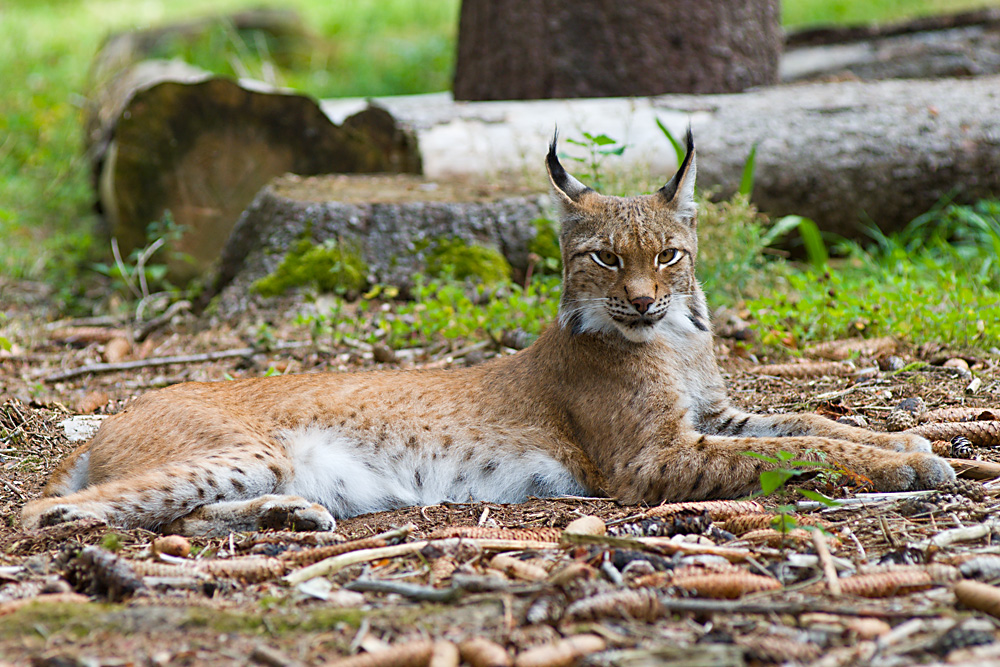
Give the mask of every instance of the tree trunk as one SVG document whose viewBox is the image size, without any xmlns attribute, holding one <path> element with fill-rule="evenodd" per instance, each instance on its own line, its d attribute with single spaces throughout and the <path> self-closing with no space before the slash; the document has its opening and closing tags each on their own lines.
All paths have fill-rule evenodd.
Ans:
<svg viewBox="0 0 1000 667">
<path fill-rule="evenodd" d="M 473 244 L 498 250 L 512 266 L 515 279 L 522 278 L 529 264 L 529 247 L 539 231 L 533 222 L 546 214 L 548 202 L 545 194 L 489 184 L 477 185 L 468 180 L 434 183 L 410 175 L 376 175 L 284 176 L 262 189 L 240 219 L 223 250 L 215 282 L 203 295 L 204 299 L 221 294 L 217 302 L 220 313 L 245 312 L 256 300 L 251 285 L 274 271 L 301 238 L 317 243 L 331 242 L 357 253 L 370 284 L 410 285 L 414 274 L 427 271 L 428 259 L 443 242 L 459 242 L 459 248 Z"/>
<path fill-rule="evenodd" d="M 753 203 L 770 215 L 798 214 L 815 219 L 822 229 L 852 238 L 860 235 L 859 222 L 875 223 L 885 232 L 897 230 L 941 201 L 972 202 L 1000 191 L 1000 76 L 967 79 L 818 83 L 764 88 L 733 95 L 669 95 L 652 98 L 603 99 L 520 102 L 455 103 L 446 94 L 375 100 L 416 132 L 426 176 L 436 179 L 460 177 L 489 170 L 519 173 L 533 169 L 540 188 L 544 186 L 543 157 L 555 123 L 565 138 L 579 137 L 580 130 L 607 134 L 628 146 L 622 156 L 603 161 L 602 170 L 638 170 L 668 178 L 676 167 L 674 151 L 655 123 L 658 118 L 679 138 L 690 122 L 698 153 L 698 187 L 727 197 L 737 189 L 750 148 L 757 145 Z M 359 108 L 344 101 L 323 103 L 329 114 Z M 587 182 L 587 168 L 578 164 L 575 175 Z M 562 142 L 562 150 L 580 155 L 578 148 Z"/>
<path fill-rule="evenodd" d="M 635 0 L 628 2 L 605 0 L 463 0 L 460 18 L 454 92 L 456 100 L 494 100 L 655 95 L 665 93 L 725 93 L 776 83 L 782 40 L 778 0 Z"/>
<path fill-rule="evenodd" d="M 124 253 L 152 242 L 145 236 L 148 225 L 169 215 L 181 231 L 181 238 L 157 258 L 165 257 L 171 279 L 182 282 L 203 274 L 215 262 L 236 220 L 262 187 L 277 176 L 290 171 L 301 174 L 357 172 L 420 172 L 420 159 L 413 136 L 403 130 L 385 110 L 368 106 L 336 126 L 312 98 L 257 83 L 220 78 L 178 61 L 146 60 L 131 62 L 145 53 L 146 40 L 122 35 L 109 41 L 95 60 L 94 86 L 88 99 L 85 122 L 87 149 L 98 192 L 98 204 L 109 235 L 116 238 Z"/>
</svg>

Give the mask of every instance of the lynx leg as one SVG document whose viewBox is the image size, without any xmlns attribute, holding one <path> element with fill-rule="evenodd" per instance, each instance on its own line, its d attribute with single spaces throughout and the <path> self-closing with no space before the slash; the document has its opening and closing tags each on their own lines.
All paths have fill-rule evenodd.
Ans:
<svg viewBox="0 0 1000 667">
<path fill-rule="evenodd" d="M 880 433 L 839 423 L 820 415 L 805 413 L 762 415 L 746 413 L 732 408 L 728 408 L 697 423 L 698 431 L 708 434 L 749 437 L 786 437 L 815 436 L 847 441 L 897 452 L 922 452 L 929 453 L 931 449 L 929 441 L 920 436 L 907 433 Z"/>
<path fill-rule="evenodd" d="M 235 457 L 212 463 L 171 464 L 130 476 L 100 482 L 63 496 L 46 497 L 27 503 L 22 514 L 22 525 L 28 529 L 83 518 L 97 518 L 115 526 L 126 528 L 141 527 L 154 530 L 190 513 L 201 506 L 226 501 L 247 501 L 276 492 L 289 475 L 285 468 L 273 461 L 269 466 L 259 461 Z"/>
<path fill-rule="evenodd" d="M 164 526 L 161 531 L 168 534 L 179 534 L 191 536 L 218 536 L 230 533 L 267 529 L 282 529 L 312 531 L 329 531 L 335 528 L 336 522 L 330 513 L 322 506 L 308 501 L 298 496 L 274 495 L 269 494 L 252 500 L 220 502 L 202 506 Z"/>
<path fill-rule="evenodd" d="M 813 437 L 748 438 L 684 434 L 690 442 L 651 452 L 642 452 L 636 459 L 635 477 L 618 479 L 613 493 L 625 502 L 640 502 L 656 503 L 666 500 L 691 500 L 740 497 L 760 489 L 759 474 L 773 467 L 766 462 L 744 454 L 752 452 L 774 457 L 781 451 L 792 453 L 797 459 L 819 461 L 837 465 L 871 480 L 879 491 L 891 491 L 934 488 L 956 477 L 954 471 L 943 458 L 920 452 L 895 452 L 841 440 Z"/>
</svg>

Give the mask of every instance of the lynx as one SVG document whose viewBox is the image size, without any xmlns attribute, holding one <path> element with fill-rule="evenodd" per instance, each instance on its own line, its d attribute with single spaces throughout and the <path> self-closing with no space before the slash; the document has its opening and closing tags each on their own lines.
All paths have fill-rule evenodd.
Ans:
<svg viewBox="0 0 1000 667">
<path fill-rule="evenodd" d="M 625 198 L 601 195 L 569 175 L 558 161 L 554 136 L 545 159 L 553 196 L 560 213 L 564 287 L 557 319 L 530 348 L 464 369 L 311 374 L 210 383 L 183 383 L 144 395 L 104 423 L 94 438 L 71 454 L 54 473 L 41 498 L 26 505 L 22 522 L 28 528 L 93 516 L 112 525 L 194 534 L 214 534 L 270 527 L 333 530 L 336 517 L 445 501 L 521 502 L 531 496 L 601 493 L 628 504 L 738 497 L 759 488 L 759 475 L 769 464 L 744 453 L 820 458 L 870 479 L 881 491 L 934 487 L 955 477 L 947 461 L 931 454 L 928 441 L 914 435 L 873 433 L 809 414 L 750 415 L 731 406 L 716 362 L 706 300 L 694 274 L 697 253 L 694 142 L 689 130 L 686 155 L 673 178 L 653 194 Z"/>
</svg>

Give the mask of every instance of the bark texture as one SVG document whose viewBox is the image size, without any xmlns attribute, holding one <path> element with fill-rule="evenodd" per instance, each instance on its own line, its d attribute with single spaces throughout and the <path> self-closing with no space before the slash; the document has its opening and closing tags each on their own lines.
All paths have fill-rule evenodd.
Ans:
<svg viewBox="0 0 1000 667">
<path fill-rule="evenodd" d="M 783 36 L 780 28 L 778 0 L 747 0 L 739 2 L 724 0 L 636 0 L 628 3 L 603 0 L 464 0 L 461 9 L 454 90 L 456 100 L 528 99 L 737 92 L 750 87 L 776 83 Z"/>
<path fill-rule="evenodd" d="M 420 172 L 420 160 L 414 138 L 381 108 L 368 107 L 334 125 L 312 98 L 254 83 L 217 77 L 178 61 L 145 60 L 130 65 L 130 54 L 139 53 L 130 42 L 112 41 L 115 53 L 98 56 L 100 76 L 91 94 L 87 111 L 87 148 L 98 191 L 98 204 L 109 234 L 117 239 L 124 252 L 147 244 L 146 226 L 169 215 L 184 232 L 167 263 L 173 280 L 183 281 L 203 274 L 216 258 L 238 217 L 265 183 L 288 171 L 304 174 L 351 172 Z M 128 65 L 115 72 L 109 63 Z"/>
<path fill-rule="evenodd" d="M 579 130 L 607 134 L 629 146 L 620 159 L 605 161 L 603 169 L 644 169 L 668 178 L 676 167 L 674 152 L 654 122 L 659 119 L 679 138 L 690 122 L 698 150 L 698 187 L 726 197 L 737 189 L 744 164 L 753 145 L 757 145 L 753 201 L 770 215 L 797 214 L 813 218 L 824 230 L 851 237 L 861 237 L 861 224 L 875 224 L 885 231 L 897 230 L 942 201 L 970 202 L 1000 193 L 1000 76 L 967 79 L 819 83 L 764 88 L 733 95 L 668 95 L 652 98 L 473 103 L 456 104 L 446 96 L 377 100 L 401 121 L 416 129 L 426 174 L 434 179 L 495 171 L 535 169 L 537 183 L 544 187 L 543 155 L 556 123 L 563 137 L 579 136 Z M 586 179 L 586 170 L 579 168 L 575 176 Z M 571 153 L 575 147 L 562 143 L 562 149 Z"/>
</svg>

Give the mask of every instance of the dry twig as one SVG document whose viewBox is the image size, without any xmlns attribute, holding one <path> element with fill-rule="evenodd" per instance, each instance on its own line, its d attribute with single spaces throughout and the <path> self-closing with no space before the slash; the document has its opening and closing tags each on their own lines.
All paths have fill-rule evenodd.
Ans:
<svg viewBox="0 0 1000 667">
<path fill-rule="evenodd" d="M 828 589 L 831 595 L 839 596 L 842 592 L 836 568 L 827 545 L 825 537 L 822 530 L 813 530 L 812 536 L 818 558 L 820 562 L 827 584 Z"/>
</svg>

